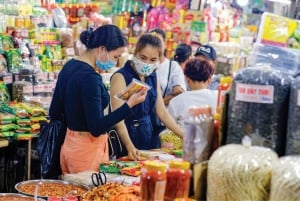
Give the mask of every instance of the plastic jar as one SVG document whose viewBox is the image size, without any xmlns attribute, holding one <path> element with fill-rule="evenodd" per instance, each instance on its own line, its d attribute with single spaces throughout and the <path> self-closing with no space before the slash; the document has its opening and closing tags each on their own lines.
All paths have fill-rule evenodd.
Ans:
<svg viewBox="0 0 300 201">
<path fill-rule="evenodd" d="M 169 161 L 169 167 L 167 171 L 167 180 L 165 196 L 165 201 L 173 201 L 177 198 L 188 198 L 189 192 L 191 174 L 190 167 L 190 163 L 186 161 Z"/>
<path fill-rule="evenodd" d="M 167 165 L 164 163 L 157 161 L 146 161 L 141 173 L 141 185 L 140 183 L 141 189 L 141 200 L 144 201 L 163 201 L 166 187 L 166 175 Z"/>
</svg>

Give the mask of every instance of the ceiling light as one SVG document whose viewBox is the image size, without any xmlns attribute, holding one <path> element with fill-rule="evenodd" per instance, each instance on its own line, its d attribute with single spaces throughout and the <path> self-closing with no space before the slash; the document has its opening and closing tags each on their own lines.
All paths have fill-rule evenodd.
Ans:
<svg viewBox="0 0 300 201">
<path fill-rule="evenodd" d="M 248 5 L 249 4 L 249 0 L 236 0 L 236 1 L 239 6 L 244 7 Z"/>
</svg>

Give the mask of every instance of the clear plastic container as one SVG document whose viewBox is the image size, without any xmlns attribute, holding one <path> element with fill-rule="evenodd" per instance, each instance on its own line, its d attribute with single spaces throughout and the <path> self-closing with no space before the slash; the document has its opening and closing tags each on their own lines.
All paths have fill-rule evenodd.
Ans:
<svg viewBox="0 0 300 201">
<path fill-rule="evenodd" d="M 172 201 L 176 199 L 177 198 L 188 198 L 189 193 L 190 181 L 191 178 L 190 163 L 186 161 L 180 161 L 172 160 L 174 161 L 169 161 L 169 167 L 167 171 L 167 180 L 165 196 L 165 201 Z"/>
<path fill-rule="evenodd" d="M 140 183 L 141 189 L 141 200 L 144 201 L 163 201 L 166 187 L 166 182 L 167 176 L 166 174 L 167 166 L 166 164 L 159 161 L 146 161 L 141 173 L 141 185 Z"/>
<path fill-rule="evenodd" d="M 183 142 L 183 148 L 184 152 L 183 155 L 183 159 L 190 162 L 190 163 L 195 164 L 199 163 L 208 159 L 209 155 L 210 155 L 213 135 L 213 119 L 211 111 L 211 107 L 207 106 L 201 107 L 191 107 L 189 110 L 189 117 L 184 120 L 184 133 L 185 131 Z"/>
</svg>

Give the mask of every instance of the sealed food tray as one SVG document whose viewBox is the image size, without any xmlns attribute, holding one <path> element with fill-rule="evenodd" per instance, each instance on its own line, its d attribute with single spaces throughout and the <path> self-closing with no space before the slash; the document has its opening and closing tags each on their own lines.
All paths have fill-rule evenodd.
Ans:
<svg viewBox="0 0 300 201">
<path fill-rule="evenodd" d="M 15 185 L 15 189 L 20 193 L 25 194 L 23 195 L 33 196 L 35 195 L 36 187 L 37 189 L 37 196 L 41 198 L 47 198 L 52 196 L 61 197 L 65 197 L 69 195 L 73 195 L 82 197 L 90 188 L 87 186 L 71 182 L 60 180 L 30 180 L 26 181 L 20 182 Z"/>
<path fill-rule="evenodd" d="M 0 193 L 0 201 L 33 201 L 36 200 L 32 197 L 21 194 L 13 193 Z M 37 201 L 45 201 L 44 199 L 38 198 Z"/>
</svg>

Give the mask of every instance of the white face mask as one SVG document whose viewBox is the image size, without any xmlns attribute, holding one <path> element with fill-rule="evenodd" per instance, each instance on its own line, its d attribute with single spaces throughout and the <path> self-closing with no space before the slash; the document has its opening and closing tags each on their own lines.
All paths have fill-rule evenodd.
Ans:
<svg viewBox="0 0 300 201">
<path fill-rule="evenodd" d="M 151 64 L 149 64 L 139 60 L 138 58 L 134 57 L 133 56 L 133 60 L 132 60 L 134 64 L 136 71 L 141 75 L 148 76 L 154 72 L 157 68 L 159 63 L 158 62 Z"/>
</svg>

